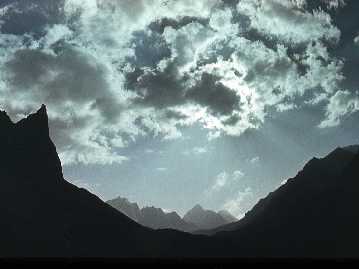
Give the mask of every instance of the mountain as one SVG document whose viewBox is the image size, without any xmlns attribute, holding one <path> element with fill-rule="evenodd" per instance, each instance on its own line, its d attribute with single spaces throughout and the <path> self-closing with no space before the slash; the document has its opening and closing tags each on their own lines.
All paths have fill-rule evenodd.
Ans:
<svg viewBox="0 0 359 269">
<path fill-rule="evenodd" d="M 221 210 L 217 212 L 219 213 L 218 214 L 228 223 L 232 223 L 238 221 L 238 219 L 231 214 L 226 210 Z"/>
<path fill-rule="evenodd" d="M 359 153 L 359 145 L 349 145 L 351 146 L 347 146 L 343 148 L 343 149 L 351 152 L 355 154 L 355 153 Z"/>
<path fill-rule="evenodd" d="M 230 221 L 227 220 L 227 217 L 224 217 L 220 214 L 210 210 L 206 210 L 201 207 L 200 205 L 196 205 L 184 215 L 183 219 L 188 223 L 192 223 L 201 229 L 212 229 L 229 223 Z"/>
<path fill-rule="evenodd" d="M 203 252 L 215 254 L 218 250 L 211 250 L 213 244 L 208 243 L 209 238 L 196 236 L 172 230 L 160 230 L 156 231 L 142 226 L 129 218 L 84 189 L 76 187 L 64 179 L 61 164 L 55 146 L 50 139 L 46 107 L 42 106 L 37 112 L 14 124 L 5 112 L 0 112 L 0 180 L 1 184 L 0 193 L 0 257 L 166 257 L 201 256 Z"/>
<path fill-rule="evenodd" d="M 60 162 L 54 145 L 49 136 L 46 107 L 42 106 L 37 112 L 16 123 L 12 122 L 5 112 L 0 112 L 0 216 L 0 257 L 170 257 L 174 258 L 195 257 L 257 257 L 338 258 L 359 258 L 359 209 L 359 153 L 345 148 L 338 148 L 325 157 L 311 159 L 298 174 L 259 202 L 242 219 L 237 222 L 223 226 L 211 232 L 212 236 L 195 235 L 169 229 L 153 230 L 140 225 L 87 191 L 71 184 L 64 179 Z M 207 211 L 196 205 L 186 217 L 200 222 Z"/>
<path fill-rule="evenodd" d="M 247 247 L 239 249 L 241 255 L 252 256 L 255 252 L 257 256 L 282 257 L 359 257 L 359 250 L 357 246 L 359 235 L 359 153 L 354 151 L 349 148 L 338 148 L 322 159 L 312 158 L 296 176 L 260 201 L 238 222 L 220 227 L 207 233 L 241 243 Z"/>
<path fill-rule="evenodd" d="M 137 203 L 132 203 L 126 198 L 118 197 L 115 199 L 113 199 L 106 202 L 106 203 L 110 205 L 124 214 L 133 220 L 137 222 L 139 222 L 141 211 Z"/>
<path fill-rule="evenodd" d="M 140 209 L 137 203 L 131 203 L 125 198 L 118 197 L 118 198 L 107 201 L 107 203 L 118 210 L 137 222 L 144 226 L 149 227 L 153 229 L 174 229 L 176 230 L 189 232 L 199 229 L 194 224 L 188 223 L 181 218 L 176 212 L 165 213 L 161 208 L 149 207 L 145 207 Z"/>
<path fill-rule="evenodd" d="M 145 207 L 141 209 L 141 217 L 139 223 L 145 226 L 155 229 L 168 229 L 166 228 L 174 229 L 182 231 L 190 232 L 199 229 L 195 225 L 186 222 L 175 212 L 165 213 L 162 209 L 153 207 Z"/>
</svg>

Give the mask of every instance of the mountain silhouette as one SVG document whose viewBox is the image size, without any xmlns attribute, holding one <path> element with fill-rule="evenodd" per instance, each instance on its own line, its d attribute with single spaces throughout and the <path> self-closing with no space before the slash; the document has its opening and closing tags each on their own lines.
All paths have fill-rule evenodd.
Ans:
<svg viewBox="0 0 359 269">
<path fill-rule="evenodd" d="M 137 222 L 144 226 L 154 229 L 172 229 L 189 232 L 199 229 L 196 225 L 189 223 L 185 221 L 175 212 L 165 213 L 161 208 L 149 207 L 145 207 L 140 209 L 137 203 L 130 203 L 127 198 L 118 197 L 117 198 L 107 201 L 107 203 L 118 210 Z"/>
<path fill-rule="evenodd" d="M 188 223 L 192 223 L 201 229 L 213 229 L 219 226 L 221 226 L 227 224 L 236 220 L 233 216 L 231 216 L 229 212 L 225 213 L 222 210 L 222 215 L 221 213 L 217 213 L 211 210 L 207 210 L 203 209 L 200 205 L 197 204 L 190 210 L 184 215 L 183 219 Z M 222 216 L 223 213 L 224 216 Z"/>
<path fill-rule="evenodd" d="M 255 252 L 255 256 L 282 257 L 359 257 L 359 250 L 356 246 L 359 239 L 358 227 L 359 223 L 359 153 L 353 150 L 358 145 L 345 148 L 338 148 L 322 159 L 314 158 L 310 160 L 298 174 L 276 190 L 260 201 L 238 222 L 223 226 L 207 233 L 241 243 L 243 247 L 239 250 L 243 256 L 252 256 Z"/>
<path fill-rule="evenodd" d="M 63 177 L 61 164 L 54 145 L 49 136 L 48 120 L 46 107 L 42 106 L 37 112 L 14 124 L 5 112 L 0 112 L 0 164 L 0 178 L 2 186 L 0 190 L 0 210 L 1 214 L 0 231 L 0 257 L 137 257 L 196 256 L 201 254 L 202 245 L 210 247 L 206 238 L 170 230 L 154 231 L 137 223 L 107 204 L 91 193 L 68 182 Z"/>
<path fill-rule="evenodd" d="M 110 205 L 124 214 L 133 220 L 137 222 L 139 222 L 140 217 L 141 213 L 141 209 L 139 207 L 137 203 L 131 203 L 127 198 L 117 197 L 117 198 L 107 201 L 106 203 Z"/>
<path fill-rule="evenodd" d="M 219 213 L 218 214 L 225 220 L 227 224 L 230 223 L 232 223 L 237 221 L 239 220 L 226 210 L 221 210 L 217 212 Z"/>
<path fill-rule="evenodd" d="M 0 195 L 0 257 L 247 257 L 264 257 L 359 258 L 359 249 L 357 245 L 359 241 L 359 154 L 356 146 L 336 149 L 325 157 L 311 159 L 299 173 L 259 202 L 239 221 L 208 231 L 209 235 L 195 235 L 170 229 L 155 230 L 142 226 L 84 189 L 76 187 L 64 179 L 60 161 L 56 149 L 49 136 L 48 120 L 46 107 L 42 106 L 37 112 L 14 124 L 5 112 L 0 112 L 0 178 L 1 182 Z M 197 205 L 187 215 L 186 219 L 193 219 L 207 211 Z"/>
<path fill-rule="evenodd" d="M 137 222 L 144 226 L 154 229 L 173 229 L 181 231 L 199 233 L 197 232 L 206 229 L 212 229 L 238 220 L 227 211 L 223 209 L 217 213 L 209 210 L 205 210 L 199 205 L 197 205 L 192 209 L 182 218 L 175 212 L 166 213 L 160 208 L 153 207 L 153 206 L 140 209 L 137 203 L 130 203 L 127 198 L 117 197 L 117 198 L 107 201 L 107 203 Z"/>
</svg>

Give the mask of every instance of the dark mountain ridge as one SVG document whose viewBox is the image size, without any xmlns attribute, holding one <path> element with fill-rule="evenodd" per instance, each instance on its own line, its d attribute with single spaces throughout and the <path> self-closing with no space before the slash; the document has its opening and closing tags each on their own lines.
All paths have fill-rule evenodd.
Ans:
<svg viewBox="0 0 359 269">
<path fill-rule="evenodd" d="M 156 231 L 142 226 L 102 201 L 96 196 L 67 182 L 63 177 L 61 165 L 56 149 L 49 136 L 46 107 L 42 106 L 40 110 L 17 123 L 12 122 L 5 112 L 0 112 L 0 178 L 2 185 L 0 189 L 0 257 L 272 257 L 359 258 L 359 249 L 356 245 L 359 241 L 359 153 L 345 148 L 338 148 L 325 157 L 311 159 L 298 174 L 259 202 L 239 221 L 212 231 L 213 236 L 200 236 L 167 229 Z"/>
<path fill-rule="evenodd" d="M 227 211 L 223 210 L 217 213 L 210 210 L 204 210 L 201 206 L 197 205 L 186 213 L 182 219 L 176 212 L 165 213 L 162 209 L 151 206 L 140 208 L 137 203 L 132 203 L 125 198 L 117 197 L 117 198 L 107 201 L 107 203 L 135 221 L 144 226 L 154 229 L 173 229 L 188 232 L 194 232 L 198 230 L 215 228 L 222 225 L 236 221 L 238 220 Z"/>
<path fill-rule="evenodd" d="M 169 230 L 154 231 L 140 225 L 102 201 L 96 196 L 81 188 L 76 187 L 63 178 L 61 164 L 54 145 L 49 137 L 48 120 L 45 106 L 42 106 L 38 111 L 15 124 L 10 119 L 5 112 L 0 112 L 0 164 L 0 178 L 2 185 L 0 189 L 0 210 L 1 214 L 0 231 L 0 257 L 7 257 L 67 257 L 71 256 L 82 257 L 111 257 L 190 256 L 194 253 L 200 254 L 198 244 L 207 239 Z M 189 244 L 187 248 L 180 246 Z"/>
<path fill-rule="evenodd" d="M 215 229 L 208 233 L 221 237 L 229 238 L 235 241 L 240 241 L 248 247 L 241 253 L 249 256 L 255 252 L 258 256 L 285 257 L 359 257 L 359 251 L 356 247 L 359 237 L 358 227 L 359 223 L 359 212 L 358 208 L 359 202 L 359 154 L 343 148 L 338 148 L 322 159 L 314 158 L 309 161 L 299 173 L 293 178 L 263 199 L 258 202 L 240 221 Z M 257 236 L 254 242 L 252 235 Z"/>
</svg>

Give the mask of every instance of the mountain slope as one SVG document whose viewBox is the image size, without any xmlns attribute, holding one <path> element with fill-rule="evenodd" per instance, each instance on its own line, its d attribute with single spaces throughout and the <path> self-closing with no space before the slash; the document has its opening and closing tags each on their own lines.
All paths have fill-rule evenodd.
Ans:
<svg viewBox="0 0 359 269">
<path fill-rule="evenodd" d="M 110 257 L 187 256 L 200 255 L 200 250 L 206 248 L 205 253 L 216 253 L 209 250 L 211 244 L 207 244 L 208 238 L 195 236 L 170 230 L 153 231 L 140 225 L 115 209 L 103 202 L 99 198 L 85 190 L 72 185 L 63 178 L 61 164 L 57 154 L 56 149 L 49 136 L 48 123 L 46 107 L 42 106 L 40 110 L 15 124 L 9 118 L 4 112 L 0 112 L 0 179 L 2 186 L 0 190 L 0 211 L 1 215 L 0 230 L 0 257 L 73 257 Z"/>
<path fill-rule="evenodd" d="M 228 224 L 228 221 L 223 217 L 219 214 L 213 211 L 203 209 L 200 205 L 196 205 L 184 215 L 183 219 L 188 223 L 192 223 L 201 229 L 212 229 L 216 227 Z"/>
<path fill-rule="evenodd" d="M 289 180 L 278 189 L 257 203 L 252 210 L 248 212 L 244 218 L 235 223 L 221 227 L 210 233 L 217 233 L 216 237 L 226 238 L 235 241 L 239 241 L 247 247 L 241 249 L 243 256 L 252 256 L 254 252 L 257 256 L 286 257 L 359 257 L 359 249 L 355 246 L 359 240 L 359 212 L 358 208 L 359 202 L 359 154 L 349 150 L 338 148 L 322 159 L 314 158 L 306 164 L 303 170 L 299 172 L 295 178 Z"/>
<path fill-rule="evenodd" d="M 137 222 L 139 222 L 141 211 L 137 203 L 130 203 L 128 199 L 120 197 L 117 197 L 117 198 L 107 201 L 106 203 L 110 205 L 124 214 L 133 220 Z"/>
<path fill-rule="evenodd" d="M 217 212 L 219 213 L 218 214 L 228 223 L 232 223 L 238 221 L 238 219 L 236 218 L 226 210 L 221 210 Z"/>
<path fill-rule="evenodd" d="M 17 123 L 12 123 L 6 113 L 0 111 L 0 215 L 0 257 L 298 257 L 335 258 L 352 257 L 359 258 L 359 250 L 357 246 L 359 239 L 359 153 L 345 148 L 338 148 L 323 159 L 314 158 L 293 178 L 263 199 L 240 221 L 220 228 L 214 236 L 200 236 L 167 229 L 155 231 L 140 225 L 104 202 L 94 195 L 69 183 L 63 178 L 61 164 L 54 145 L 49 136 L 46 108 L 43 106 L 40 110 Z"/>
</svg>

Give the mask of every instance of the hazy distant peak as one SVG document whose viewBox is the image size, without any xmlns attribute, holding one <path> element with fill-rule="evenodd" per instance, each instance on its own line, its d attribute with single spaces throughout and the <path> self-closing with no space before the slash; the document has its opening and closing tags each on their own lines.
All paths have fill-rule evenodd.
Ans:
<svg viewBox="0 0 359 269">
<path fill-rule="evenodd" d="M 220 215 L 229 223 L 234 222 L 239 220 L 231 214 L 231 213 L 226 210 L 221 210 L 219 211 L 218 212 L 219 216 Z"/>
<path fill-rule="evenodd" d="M 205 211 L 201 205 L 199 204 L 197 204 L 190 210 L 193 211 L 191 210 L 196 211 Z"/>
</svg>

